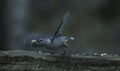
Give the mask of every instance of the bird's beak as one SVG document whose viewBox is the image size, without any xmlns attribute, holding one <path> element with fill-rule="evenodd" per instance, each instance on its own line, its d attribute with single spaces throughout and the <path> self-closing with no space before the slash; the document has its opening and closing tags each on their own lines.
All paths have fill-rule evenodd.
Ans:
<svg viewBox="0 0 120 71">
<path fill-rule="evenodd" d="M 36 43 L 37 41 L 38 40 L 33 40 L 35 39 L 31 40 L 31 43 Z"/>
</svg>

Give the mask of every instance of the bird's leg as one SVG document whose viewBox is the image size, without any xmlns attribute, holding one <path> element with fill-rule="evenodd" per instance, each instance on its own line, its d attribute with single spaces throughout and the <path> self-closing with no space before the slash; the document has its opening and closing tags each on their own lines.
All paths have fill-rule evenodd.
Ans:
<svg viewBox="0 0 120 71">
<path fill-rule="evenodd" d="M 70 50 L 72 53 L 72 50 L 68 44 L 66 43 L 64 43 L 64 46 Z"/>
<path fill-rule="evenodd" d="M 71 53 L 70 54 L 70 55 L 74 52 L 72 50 L 67 43 L 65 43 L 62 45 L 71 51 L 68 53 L 65 49 L 64 52 L 65 55 Z"/>
</svg>

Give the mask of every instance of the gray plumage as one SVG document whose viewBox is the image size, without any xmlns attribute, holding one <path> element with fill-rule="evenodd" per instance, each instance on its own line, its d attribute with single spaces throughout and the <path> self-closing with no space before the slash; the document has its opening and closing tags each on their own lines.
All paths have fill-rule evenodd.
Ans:
<svg viewBox="0 0 120 71">
<path fill-rule="evenodd" d="M 69 39 L 73 40 L 74 38 L 73 37 L 63 36 L 62 37 L 62 33 L 66 24 L 67 24 L 70 16 L 70 14 L 71 13 L 67 12 L 65 13 L 60 25 L 58 27 L 54 35 L 45 35 L 41 36 L 41 35 L 37 33 L 33 33 L 29 36 L 26 38 L 24 43 L 26 44 L 24 45 L 35 47 L 45 47 L 50 50 L 54 50 L 59 49 L 65 47 L 69 48 L 69 47 L 67 43 L 67 42 Z"/>
<path fill-rule="evenodd" d="M 61 23 L 57 29 L 53 37 L 52 42 L 54 39 L 55 38 L 59 36 L 61 36 L 65 26 L 68 22 L 70 15 L 69 11 L 68 13 L 67 11 L 64 15 L 63 20 L 62 19 Z"/>
</svg>

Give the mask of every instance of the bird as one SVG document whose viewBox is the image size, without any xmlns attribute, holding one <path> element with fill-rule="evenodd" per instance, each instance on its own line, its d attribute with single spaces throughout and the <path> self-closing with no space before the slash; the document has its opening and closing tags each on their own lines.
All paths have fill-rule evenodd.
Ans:
<svg viewBox="0 0 120 71">
<path fill-rule="evenodd" d="M 63 48 L 61 49 L 66 48 L 67 48 L 71 50 L 70 46 L 67 44 L 68 40 L 74 40 L 74 37 L 63 36 L 63 31 L 66 24 L 68 24 L 68 23 L 70 16 L 70 12 L 66 12 L 65 14 L 64 12 L 63 18 L 60 24 L 57 29 L 53 35 L 41 35 L 38 33 L 34 32 L 27 37 L 24 41 L 24 44 L 29 46 L 36 47 L 44 47 L 48 49 L 49 50 L 54 50 L 52 51 L 57 50 Z M 66 51 L 63 52 L 66 53 Z M 52 52 L 51 54 L 53 54 Z"/>
</svg>

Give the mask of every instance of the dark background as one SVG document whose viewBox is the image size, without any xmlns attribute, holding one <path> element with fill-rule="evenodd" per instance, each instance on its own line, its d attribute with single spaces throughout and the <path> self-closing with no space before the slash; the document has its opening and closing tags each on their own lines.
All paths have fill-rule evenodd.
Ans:
<svg viewBox="0 0 120 71">
<path fill-rule="evenodd" d="M 119 54 L 120 50 L 119 48 L 120 46 L 120 1 L 118 0 L 1 0 L 0 3 L 0 12 L 1 16 L 0 25 L 0 48 L 1 50 L 20 49 L 24 49 L 28 50 L 31 48 L 24 47 L 23 44 L 23 40 L 25 36 L 26 35 L 31 33 L 32 32 L 38 32 L 41 34 L 43 34 L 54 33 L 61 21 L 64 12 L 69 11 L 71 15 L 70 21 L 69 22 L 64 31 L 64 35 L 72 36 L 76 38 L 75 39 L 74 41 L 70 41 L 68 42 L 71 48 L 76 50 L 79 52 L 83 52 L 92 53 L 96 52 L 101 53 L 115 53 Z"/>
</svg>

